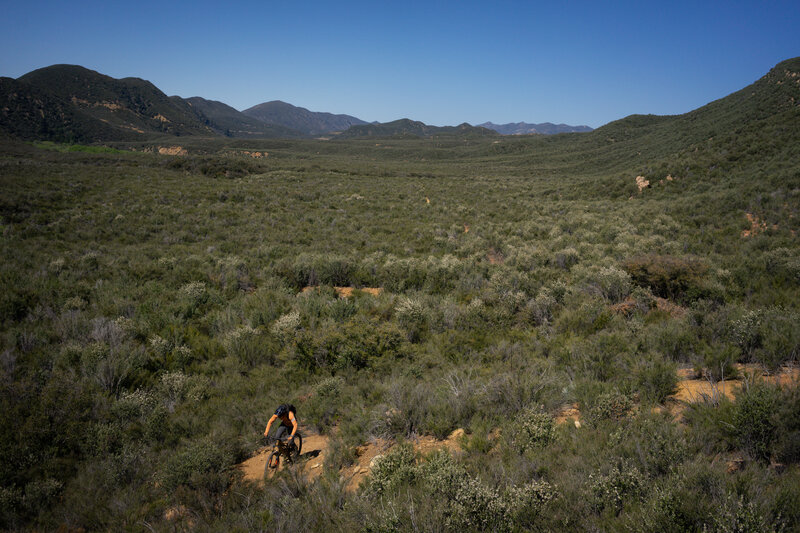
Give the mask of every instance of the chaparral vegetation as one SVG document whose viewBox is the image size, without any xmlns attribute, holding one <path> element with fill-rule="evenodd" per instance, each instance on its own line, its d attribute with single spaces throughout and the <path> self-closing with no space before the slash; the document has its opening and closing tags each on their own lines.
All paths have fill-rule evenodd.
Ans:
<svg viewBox="0 0 800 533">
<path fill-rule="evenodd" d="M 631 116 L 588 133 L 517 137 L 454 135 L 310 140 L 180 138 L 178 155 L 159 154 L 158 143 L 108 142 L 108 148 L 0 141 L 0 529 L 288 531 L 800 531 L 800 394 L 796 374 L 800 343 L 800 59 L 782 62 L 754 85 L 684 116 Z M 259 451 L 266 421 L 278 403 L 295 404 L 303 433 L 327 436 L 325 461 L 311 477 L 298 464 L 262 481 L 249 480 L 236 466 Z M 343 473 L 358 461 L 359 446 L 380 440 L 394 445 L 375 459 L 357 487 Z M 462 428 L 457 446 L 430 451 L 414 446 L 419 437 L 445 438 Z M 681 399 L 679 389 L 689 380 L 707 383 L 709 392 Z"/>
</svg>

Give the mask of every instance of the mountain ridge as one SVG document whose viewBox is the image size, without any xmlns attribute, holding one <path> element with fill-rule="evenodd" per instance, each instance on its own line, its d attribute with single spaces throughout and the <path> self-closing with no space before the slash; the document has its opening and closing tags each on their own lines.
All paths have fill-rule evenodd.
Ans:
<svg viewBox="0 0 800 533">
<path fill-rule="evenodd" d="M 188 136 L 263 138 L 297 138 L 336 134 L 336 138 L 453 135 L 478 136 L 530 133 L 538 126 L 541 134 L 560 133 L 564 128 L 583 129 L 588 127 L 546 123 L 536 125 L 522 122 L 499 125 L 489 122 L 476 126 L 468 125 L 434 127 L 407 118 L 385 123 L 369 123 L 350 115 L 315 112 L 276 100 L 254 106 L 244 111 L 238 111 L 224 103 L 197 97 L 168 96 L 149 81 L 134 77 L 116 79 L 78 65 L 59 64 L 34 70 L 17 79 L 0 77 L 0 132 L 25 140 L 53 140 L 61 142 L 103 142 L 148 140 L 152 138 Z M 614 142 L 633 136 L 648 135 L 658 147 L 666 134 L 677 143 L 688 145 L 727 131 L 737 131 L 744 125 L 764 119 L 778 112 L 796 110 L 800 99 L 800 58 L 791 58 L 777 64 L 766 74 L 747 87 L 684 114 L 668 116 L 633 115 L 613 121 L 593 131 L 593 139 L 606 138 Z"/>
<path fill-rule="evenodd" d="M 593 128 L 585 125 L 573 126 L 565 124 L 554 124 L 549 122 L 534 124 L 523 122 L 500 124 L 495 124 L 491 122 L 485 122 L 476 126 L 494 130 L 503 135 L 518 135 L 537 134 L 548 135 L 562 133 L 587 132 L 593 131 Z"/>
<path fill-rule="evenodd" d="M 463 123 L 457 126 L 448 126 L 440 127 L 427 125 L 419 121 L 404 118 L 392 122 L 367 124 L 354 126 L 338 135 L 336 139 L 342 139 L 364 137 L 430 137 L 439 135 L 486 136 L 494 136 L 498 133 L 486 128 L 478 127 Z"/>
<path fill-rule="evenodd" d="M 367 122 L 350 115 L 336 114 L 325 112 L 313 112 L 305 108 L 296 106 L 279 100 L 274 100 L 256 105 L 242 111 L 243 114 L 269 124 L 281 126 L 302 132 L 310 136 L 321 135 L 347 130 L 350 126 L 367 124 Z"/>
</svg>

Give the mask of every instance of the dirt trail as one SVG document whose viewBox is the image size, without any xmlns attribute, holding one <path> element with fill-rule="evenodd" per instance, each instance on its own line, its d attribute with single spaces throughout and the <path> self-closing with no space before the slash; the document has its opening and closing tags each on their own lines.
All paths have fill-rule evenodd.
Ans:
<svg viewBox="0 0 800 533">
<path fill-rule="evenodd" d="M 298 464 L 309 479 L 315 479 L 321 473 L 329 443 L 329 437 L 322 435 L 307 434 L 301 430 L 303 437 L 303 445 Z M 263 447 L 251 458 L 236 466 L 243 473 L 245 479 L 253 481 L 260 481 L 263 476 L 267 458 L 272 447 Z M 281 464 L 277 470 L 283 470 L 285 465 Z"/>
<path fill-rule="evenodd" d="M 373 439 L 356 449 L 355 453 L 357 458 L 354 464 L 341 470 L 340 475 L 347 483 L 347 490 L 352 491 L 356 490 L 369 473 L 374 464 L 376 458 L 389 452 L 397 443 L 383 439 Z M 309 481 L 313 481 L 321 475 L 326 457 L 329 452 L 330 437 L 323 435 L 306 434 L 301 428 L 303 436 L 303 447 L 298 466 L 305 477 Z M 459 439 L 464 433 L 464 429 L 456 429 L 446 440 L 438 440 L 430 436 L 423 436 L 410 440 L 416 451 L 425 454 L 440 448 L 446 448 L 452 452 L 460 449 Z M 257 482 L 262 481 L 267 458 L 271 448 L 263 447 L 253 457 L 236 466 L 243 473 L 246 480 Z M 282 463 L 277 470 L 281 471 L 285 467 Z"/>
<path fill-rule="evenodd" d="M 732 400 L 745 381 L 742 377 L 713 384 L 705 379 L 697 379 L 692 369 L 687 368 L 678 370 L 679 379 L 677 392 L 669 398 L 664 406 L 655 409 L 664 410 L 680 420 L 687 405 L 704 399 L 725 396 Z M 340 471 L 341 478 L 345 480 L 349 491 L 355 491 L 372 469 L 377 458 L 389 452 L 397 443 L 384 439 L 373 439 L 355 449 L 356 461 Z M 327 455 L 330 451 L 330 437 L 311 433 L 301 428 L 304 446 L 297 466 L 308 481 L 316 480 L 322 473 Z M 767 374 L 759 365 L 736 365 L 739 376 L 751 376 L 785 386 L 800 386 L 800 367 L 783 367 L 777 373 Z M 461 438 L 464 434 L 464 429 L 457 429 L 444 440 L 439 440 L 431 436 L 423 436 L 410 440 L 416 451 L 425 454 L 442 447 L 454 453 L 461 449 Z M 247 481 L 261 482 L 270 448 L 264 446 L 251 458 L 236 466 Z M 578 403 L 564 405 L 553 415 L 557 424 L 569 423 L 581 429 L 581 414 Z M 282 464 L 278 470 L 282 470 L 286 466 Z"/>
</svg>

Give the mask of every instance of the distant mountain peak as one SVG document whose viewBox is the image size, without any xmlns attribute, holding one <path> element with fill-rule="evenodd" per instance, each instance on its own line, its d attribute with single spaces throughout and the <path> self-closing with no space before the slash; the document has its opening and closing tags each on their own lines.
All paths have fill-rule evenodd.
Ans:
<svg viewBox="0 0 800 533">
<path fill-rule="evenodd" d="M 275 100 L 256 105 L 241 112 L 244 114 L 268 124 L 290 128 L 311 136 L 343 131 L 352 126 L 366 124 L 366 122 L 353 116 L 323 112 L 313 112 L 305 108 L 296 106 L 279 100 Z"/>
<path fill-rule="evenodd" d="M 523 122 L 500 124 L 495 124 L 491 122 L 487 122 L 479 125 L 479 126 L 494 130 L 503 135 L 516 135 L 539 134 L 546 135 L 562 133 L 583 132 L 589 132 L 593 130 L 591 127 L 583 125 L 579 126 L 572 126 L 565 124 L 555 124 L 548 122 L 537 124 L 531 124 Z"/>
</svg>

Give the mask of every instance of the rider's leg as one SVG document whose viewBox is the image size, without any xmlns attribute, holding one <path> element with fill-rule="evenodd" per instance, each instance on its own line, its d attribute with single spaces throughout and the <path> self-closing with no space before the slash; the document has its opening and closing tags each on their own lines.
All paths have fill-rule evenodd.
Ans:
<svg viewBox="0 0 800 533">
<path fill-rule="evenodd" d="M 275 435 L 277 439 L 282 440 L 289 436 L 291 433 L 288 427 L 282 425 L 280 426 L 279 426 L 277 431 Z"/>
</svg>

